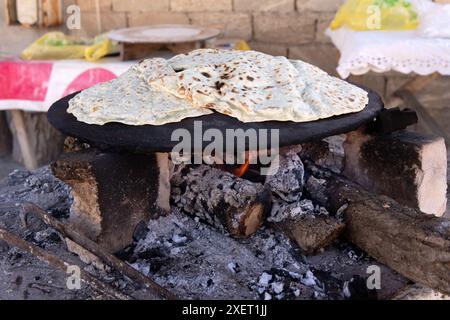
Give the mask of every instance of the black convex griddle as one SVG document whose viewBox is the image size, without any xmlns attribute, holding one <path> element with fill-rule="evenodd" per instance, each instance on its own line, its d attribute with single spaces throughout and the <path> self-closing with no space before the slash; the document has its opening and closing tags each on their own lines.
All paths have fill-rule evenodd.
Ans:
<svg viewBox="0 0 450 320">
<path fill-rule="evenodd" d="M 356 113 L 348 114 L 315 121 L 301 123 L 273 121 L 249 123 L 244 123 L 232 117 L 217 113 L 194 118 L 188 118 L 178 122 L 158 126 L 150 125 L 134 126 L 118 123 L 109 123 L 101 126 L 87 124 L 79 121 L 71 114 L 67 113 L 69 102 L 78 92 L 65 97 L 53 104 L 48 113 L 48 119 L 53 126 L 66 135 L 78 138 L 83 141 L 89 142 L 92 146 L 102 149 L 112 149 L 138 153 L 170 152 L 180 141 L 171 141 L 171 137 L 174 130 L 182 128 L 187 130 L 194 136 L 194 121 L 202 121 L 202 128 L 203 132 L 209 129 L 218 129 L 225 135 L 227 129 L 268 129 L 266 130 L 278 129 L 280 147 L 298 144 L 313 140 L 322 139 L 326 137 L 352 131 L 364 125 L 375 121 L 377 117 L 384 109 L 384 105 L 379 95 L 368 89 L 364 88 L 369 93 L 369 102 L 365 109 Z M 211 142 L 203 142 L 205 147 Z"/>
</svg>

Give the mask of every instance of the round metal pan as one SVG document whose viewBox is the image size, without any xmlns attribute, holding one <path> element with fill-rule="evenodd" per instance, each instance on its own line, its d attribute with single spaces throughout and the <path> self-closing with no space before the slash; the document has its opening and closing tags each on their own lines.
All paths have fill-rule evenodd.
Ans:
<svg viewBox="0 0 450 320">
<path fill-rule="evenodd" d="M 56 129 L 69 136 L 75 137 L 88 142 L 92 145 L 101 149 L 116 150 L 141 153 L 162 152 L 170 152 L 180 141 L 172 141 L 172 133 L 178 129 L 187 129 L 194 137 L 194 125 L 195 121 L 201 121 L 202 132 L 211 129 L 219 129 L 226 137 L 226 130 L 246 129 L 267 129 L 270 137 L 270 130 L 279 130 L 279 141 L 280 147 L 299 144 L 305 142 L 352 131 L 367 123 L 373 121 L 384 108 L 381 98 L 373 91 L 363 88 L 369 92 L 369 103 L 364 110 L 357 113 L 348 114 L 310 122 L 299 123 L 274 121 L 251 123 L 244 123 L 234 118 L 218 113 L 195 118 L 190 118 L 174 123 L 158 126 L 149 125 L 133 126 L 117 123 L 109 123 L 103 126 L 87 124 L 79 121 L 71 114 L 67 113 L 68 103 L 78 92 L 65 97 L 53 104 L 48 113 L 48 118 L 50 122 Z M 206 146 L 212 142 L 204 142 L 202 146 Z"/>
<path fill-rule="evenodd" d="M 112 40 L 124 43 L 151 43 L 155 44 L 176 43 L 182 43 L 202 41 L 217 37 L 220 33 L 220 30 L 212 28 L 197 27 L 189 25 L 160 24 L 162 25 L 151 25 L 143 27 L 127 28 L 118 30 L 114 30 L 109 33 L 108 36 Z"/>
</svg>

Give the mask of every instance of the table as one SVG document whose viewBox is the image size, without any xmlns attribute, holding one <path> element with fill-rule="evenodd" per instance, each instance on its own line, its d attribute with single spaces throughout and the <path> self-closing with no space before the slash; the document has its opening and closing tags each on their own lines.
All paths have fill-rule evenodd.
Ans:
<svg viewBox="0 0 450 320">
<path fill-rule="evenodd" d="M 422 76 L 431 74 L 436 72 L 442 75 L 450 76 L 450 39 L 438 38 L 427 38 L 422 36 L 416 31 L 403 31 L 399 32 L 383 31 L 356 31 L 345 28 L 341 28 L 333 31 L 329 29 L 325 32 L 330 38 L 341 54 L 337 71 L 342 78 L 347 78 L 350 74 L 361 75 L 371 71 L 382 73 L 390 71 L 396 71 L 404 74 L 415 73 Z"/>
<path fill-rule="evenodd" d="M 406 74 L 415 74 L 415 77 L 400 88 L 387 100 L 387 107 L 394 107 L 403 104 L 415 110 L 423 122 L 435 133 L 445 138 L 446 142 L 450 144 L 450 137 L 433 118 L 425 107 L 421 105 L 414 95 L 441 76 L 450 76 L 450 39 L 444 38 L 431 38 L 423 36 L 417 31 L 401 31 L 397 32 L 385 31 L 355 31 L 344 27 L 333 31 L 329 29 L 325 31 L 341 54 L 337 71 L 342 78 L 347 78 L 350 74 L 361 75 L 371 71 L 382 73 L 394 71 Z"/>
<path fill-rule="evenodd" d="M 17 59 L 8 59 L 0 60 L 0 110 L 10 110 L 12 122 L 17 132 L 17 140 L 24 159 L 24 164 L 27 169 L 37 169 L 37 162 L 29 141 L 29 136 L 26 130 L 23 112 L 27 111 L 36 112 L 46 112 L 54 102 L 67 95 L 87 88 L 93 85 L 113 79 L 128 70 L 136 61 L 123 62 L 116 58 L 108 58 L 96 63 L 92 63 L 82 60 L 42 61 L 25 61 Z"/>
</svg>

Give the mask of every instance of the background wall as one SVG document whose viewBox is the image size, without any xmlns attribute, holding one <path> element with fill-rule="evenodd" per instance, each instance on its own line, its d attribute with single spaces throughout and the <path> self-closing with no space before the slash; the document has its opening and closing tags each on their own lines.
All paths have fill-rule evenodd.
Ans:
<svg viewBox="0 0 450 320">
<path fill-rule="evenodd" d="M 99 0 L 101 10 L 102 32 L 119 28 L 161 23 L 179 23 L 221 27 L 223 31 L 222 37 L 226 38 L 247 40 L 253 49 L 275 55 L 282 55 L 295 59 L 301 59 L 314 64 L 335 75 L 339 54 L 324 33 L 343 0 Z M 27 28 L 20 26 L 6 26 L 4 22 L 4 7 L 0 5 L 0 52 L 18 53 L 49 29 Z M 81 9 L 81 20 L 82 30 L 71 33 L 81 36 L 94 36 L 98 34 L 94 0 L 64 0 L 65 5 L 78 4 Z M 369 74 L 361 77 L 351 77 L 351 81 L 367 85 L 383 95 L 390 92 L 405 80 L 405 76 Z M 55 29 L 66 31 L 64 26 Z"/>
<path fill-rule="evenodd" d="M 203 26 L 217 26 L 223 28 L 223 37 L 248 40 L 254 49 L 276 55 L 281 55 L 308 60 L 317 60 L 322 68 L 333 72 L 338 53 L 323 34 L 342 0 L 175 0 L 100 0 L 102 13 L 102 20 L 105 30 L 124 27 L 132 27 L 158 23 L 174 23 L 193 24 Z M 83 34 L 92 35 L 97 33 L 94 1 L 88 0 L 77 0 L 82 10 L 82 18 Z"/>
<path fill-rule="evenodd" d="M 5 7 L 3 1 L 0 1 L 0 53 L 5 54 L 18 54 L 30 44 L 42 35 L 52 30 L 60 30 L 65 31 L 64 26 L 56 28 L 41 28 L 31 27 L 29 28 L 18 25 L 14 25 L 10 26 L 6 25 L 5 14 Z M 76 3 L 76 0 L 63 0 L 64 5 L 67 5 Z"/>
<path fill-rule="evenodd" d="M 203 26 L 214 26 L 223 28 L 222 37 L 226 38 L 247 40 L 253 49 L 275 55 L 281 55 L 313 63 L 331 74 L 336 75 L 336 68 L 339 56 L 338 52 L 324 33 L 330 23 L 343 0 L 100 0 L 101 14 L 103 31 L 117 28 L 141 26 L 150 24 L 171 23 L 193 24 Z M 360 77 L 353 77 L 349 80 L 367 85 L 383 95 L 387 92 L 387 86 L 394 87 L 403 82 L 405 77 L 389 77 L 373 74 Z M 97 27 L 94 0 L 76 0 L 82 11 L 82 31 L 77 33 L 84 36 L 91 36 L 97 34 Z"/>
</svg>

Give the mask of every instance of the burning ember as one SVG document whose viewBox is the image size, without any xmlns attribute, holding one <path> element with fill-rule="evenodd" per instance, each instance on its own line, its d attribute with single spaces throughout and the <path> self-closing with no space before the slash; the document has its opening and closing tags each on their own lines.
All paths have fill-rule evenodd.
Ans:
<svg viewBox="0 0 450 320">
<path fill-rule="evenodd" d="M 251 166 L 251 162 L 252 158 L 250 154 L 247 154 L 245 159 L 245 163 L 241 165 L 221 164 L 216 165 L 215 167 L 223 171 L 228 172 L 234 175 L 239 178 L 242 178 L 248 173 Z"/>
<path fill-rule="evenodd" d="M 245 164 L 241 165 L 240 167 L 236 168 L 233 170 L 233 174 L 240 178 L 242 178 L 248 170 L 250 165 L 250 157 L 247 157 Z"/>
</svg>

